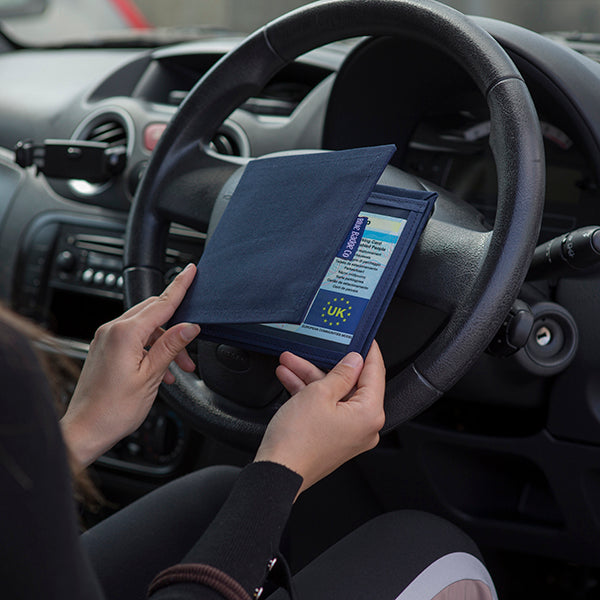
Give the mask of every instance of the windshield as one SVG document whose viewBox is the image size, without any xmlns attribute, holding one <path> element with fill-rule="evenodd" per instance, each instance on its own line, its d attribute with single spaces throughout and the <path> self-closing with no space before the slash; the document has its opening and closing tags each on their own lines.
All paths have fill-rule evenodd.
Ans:
<svg viewBox="0 0 600 600">
<path fill-rule="evenodd" d="M 221 34 L 225 31 L 240 33 L 249 33 L 279 15 L 306 3 L 299 0 L 226 0 L 139 0 L 0 0 L 0 16 L 4 31 L 16 41 L 26 45 L 50 45 L 74 43 L 95 43 L 105 40 L 150 40 L 167 31 L 171 34 L 165 38 L 164 42 Z M 446 3 L 465 13 L 502 19 L 540 32 L 565 31 L 600 32 L 600 3 L 596 0 L 579 0 L 573 3 L 562 0 L 448 0 Z"/>
</svg>

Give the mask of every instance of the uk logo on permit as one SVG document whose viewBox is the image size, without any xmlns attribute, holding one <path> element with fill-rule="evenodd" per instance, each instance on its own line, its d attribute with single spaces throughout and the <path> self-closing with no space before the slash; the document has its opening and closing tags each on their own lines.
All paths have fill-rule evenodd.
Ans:
<svg viewBox="0 0 600 600">
<path fill-rule="evenodd" d="M 349 233 L 337 254 L 337 257 L 342 259 L 349 260 L 353 259 L 358 249 L 368 222 L 368 218 L 365 216 L 358 216 L 353 227 Z"/>
<path fill-rule="evenodd" d="M 320 289 L 308 314 L 304 321 L 307 324 L 349 334 L 353 334 L 368 303 L 367 299 L 349 295 L 344 293 L 338 293 Z"/>
</svg>

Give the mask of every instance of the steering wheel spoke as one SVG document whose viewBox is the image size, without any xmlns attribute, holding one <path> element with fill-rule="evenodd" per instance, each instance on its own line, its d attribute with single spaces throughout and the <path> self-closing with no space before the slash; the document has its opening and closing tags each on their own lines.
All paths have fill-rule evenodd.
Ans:
<svg viewBox="0 0 600 600">
<path fill-rule="evenodd" d="M 396 295 L 450 314 L 475 280 L 488 249 L 492 233 L 484 223 L 484 218 L 481 213 L 455 195 L 392 166 L 388 166 L 382 176 L 379 183 L 390 186 L 418 190 L 436 191 L 438 195 L 433 213 L 422 234 L 398 287 Z"/>
<path fill-rule="evenodd" d="M 213 206 L 220 192 L 233 173 L 242 165 L 248 162 L 248 159 L 221 156 L 211 150 L 203 150 L 199 144 L 194 144 L 180 154 L 170 170 L 169 176 L 157 190 L 154 208 L 163 220 L 178 223 L 205 232 L 208 227 Z"/>
<path fill-rule="evenodd" d="M 488 250 L 492 232 L 473 229 L 457 223 L 450 223 L 437 217 L 434 213 L 420 239 L 396 292 L 398 296 L 438 309 L 449 314 L 454 311 L 461 300 L 473 285 Z"/>
</svg>

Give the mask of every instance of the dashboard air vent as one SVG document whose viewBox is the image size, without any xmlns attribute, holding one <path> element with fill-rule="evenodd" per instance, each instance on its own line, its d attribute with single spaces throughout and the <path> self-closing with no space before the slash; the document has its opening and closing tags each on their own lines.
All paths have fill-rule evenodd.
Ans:
<svg viewBox="0 0 600 600">
<path fill-rule="evenodd" d="M 128 142 L 126 129 L 120 122 L 114 119 L 110 119 L 95 124 L 88 132 L 85 139 L 89 141 L 108 143 L 111 147 L 122 146 L 126 147 Z"/>
<path fill-rule="evenodd" d="M 241 156 L 242 152 L 237 140 L 235 137 L 227 132 L 219 131 L 215 136 L 211 142 L 211 147 L 220 154 L 230 156 Z"/>
<path fill-rule="evenodd" d="M 72 136 L 73 140 L 107 144 L 109 148 L 104 150 L 105 156 L 109 162 L 105 171 L 106 178 L 102 179 L 95 179 L 91 181 L 80 179 L 69 179 L 69 186 L 74 194 L 79 198 L 92 197 L 105 191 L 111 185 L 115 174 L 121 173 L 126 164 L 128 151 L 131 144 L 133 129 L 131 121 L 126 114 L 115 110 L 99 110 L 91 115 L 79 125 Z"/>
</svg>

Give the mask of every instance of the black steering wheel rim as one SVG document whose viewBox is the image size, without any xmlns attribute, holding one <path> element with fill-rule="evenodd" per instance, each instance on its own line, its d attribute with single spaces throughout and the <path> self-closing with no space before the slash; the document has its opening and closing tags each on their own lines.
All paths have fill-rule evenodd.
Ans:
<svg viewBox="0 0 600 600">
<path fill-rule="evenodd" d="M 126 236 L 125 261 L 126 304 L 131 305 L 163 290 L 163 278 L 160 269 L 169 224 L 173 217 L 164 201 L 193 185 L 186 165 L 195 162 L 203 172 L 203 193 L 215 195 L 238 166 L 214 157 L 208 146 L 217 128 L 246 98 L 258 92 L 280 68 L 304 52 L 339 39 L 367 35 L 402 35 L 427 41 L 453 57 L 466 69 L 488 102 L 492 126 L 490 140 L 498 174 L 498 210 L 489 245 L 471 285 L 438 336 L 408 366 L 387 383 L 385 431 L 391 429 L 426 408 L 452 386 L 471 366 L 502 322 L 523 281 L 537 240 L 544 198 L 544 171 L 543 146 L 538 120 L 527 88 L 513 63 L 495 40 L 462 14 L 442 4 L 427 0 L 327 0 L 303 7 L 266 25 L 213 67 L 191 91 L 163 135 L 151 159 L 132 206 Z M 194 427 L 238 445 L 256 445 L 274 408 L 256 411 L 251 419 L 246 411 L 218 395 L 194 377 L 176 370 L 176 383 L 164 390 L 167 400 L 174 404 Z M 203 227 L 208 223 L 208 207 L 191 213 L 189 222 Z"/>
</svg>

